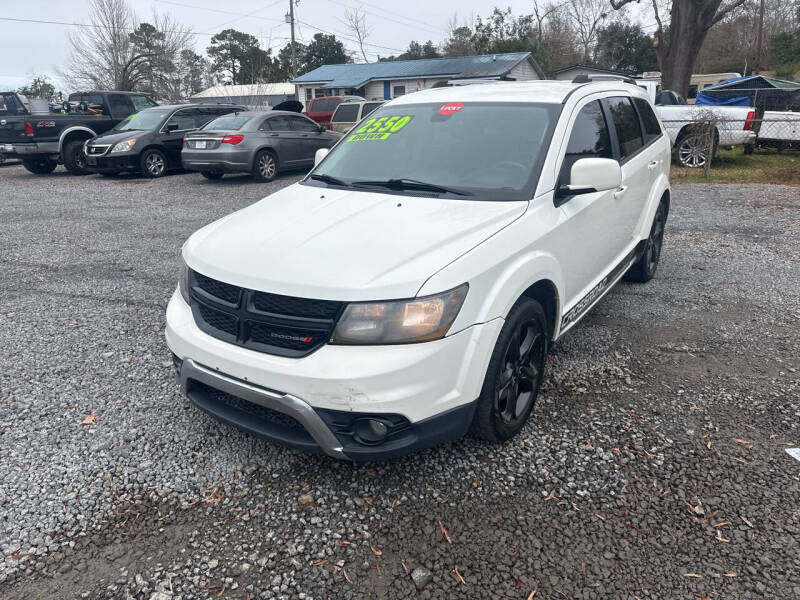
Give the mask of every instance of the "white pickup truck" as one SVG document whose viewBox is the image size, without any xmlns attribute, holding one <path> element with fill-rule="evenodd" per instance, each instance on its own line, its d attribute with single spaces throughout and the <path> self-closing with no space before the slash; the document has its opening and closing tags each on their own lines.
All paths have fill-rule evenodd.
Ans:
<svg viewBox="0 0 800 600">
<path fill-rule="evenodd" d="M 660 85 L 654 80 L 636 80 L 637 85 L 645 89 L 658 114 L 673 145 L 676 161 L 683 166 L 695 168 L 705 166 L 708 153 L 707 137 L 698 131 L 707 124 L 713 124 L 715 129 L 712 156 L 718 146 L 749 146 L 755 143 L 756 134 L 753 128 L 755 113 L 754 109 L 746 107 L 708 106 L 690 105 L 675 92 L 660 89 Z"/>
</svg>

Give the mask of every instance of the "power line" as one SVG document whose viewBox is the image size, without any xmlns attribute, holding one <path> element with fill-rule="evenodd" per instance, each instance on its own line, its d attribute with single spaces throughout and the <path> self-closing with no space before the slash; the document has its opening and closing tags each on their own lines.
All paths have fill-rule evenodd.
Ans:
<svg viewBox="0 0 800 600">
<path fill-rule="evenodd" d="M 382 15 L 377 15 L 365 10 L 364 13 L 380 20 L 385 20 L 411 28 L 419 29 L 421 25 L 401 21 Z M 438 30 L 426 25 L 424 28 L 430 33 L 434 33 L 439 34 L 446 33 L 445 30 Z M 331 2 L 350 9 L 355 9 L 358 8 L 336 0 L 328 0 Z"/>
<path fill-rule="evenodd" d="M 70 22 L 36 19 L 29 19 L 5 17 L 0 17 L 0 21 L 58 25 L 98 29 L 114 30 L 114 28 L 103 25 Z M 196 35 L 213 36 L 217 33 L 197 32 L 186 30 L 162 30 L 162 33 L 178 33 L 190 35 Z M 126 33 L 134 33 L 136 30 L 131 30 Z"/>
<path fill-rule="evenodd" d="M 216 9 L 193 5 L 175 2 L 172 0 L 155 0 L 158 2 L 182 7 L 208 11 L 223 14 L 227 14 L 239 17 L 246 17 L 250 16 L 257 19 L 275 22 L 283 22 L 283 19 L 256 16 L 224 10 Z M 276 1 L 273 5 L 278 3 Z"/>
<path fill-rule="evenodd" d="M 354 43 L 358 43 L 358 40 L 345 35 L 340 32 L 326 30 L 304 21 L 297 19 L 297 22 L 301 23 L 319 32 L 337 36 Z M 405 50 L 364 42 L 364 45 L 391 51 L 400 52 L 405 52 Z"/>
</svg>

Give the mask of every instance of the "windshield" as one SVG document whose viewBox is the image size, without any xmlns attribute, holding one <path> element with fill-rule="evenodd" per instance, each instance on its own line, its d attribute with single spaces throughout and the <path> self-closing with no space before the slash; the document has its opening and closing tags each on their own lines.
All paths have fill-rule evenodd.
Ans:
<svg viewBox="0 0 800 600">
<path fill-rule="evenodd" d="M 220 117 L 211 121 L 202 128 L 204 130 L 213 130 L 217 131 L 230 130 L 238 130 L 253 117 L 250 115 L 238 115 L 234 114 Z"/>
<path fill-rule="evenodd" d="M 160 108 L 158 109 L 146 109 L 128 117 L 116 125 L 113 129 L 118 131 L 131 130 L 155 130 L 159 125 L 163 119 L 171 110 Z"/>
<path fill-rule="evenodd" d="M 332 177 L 341 185 L 363 188 L 365 182 L 370 182 L 369 189 L 376 190 L 376 182 L 395 181 L 391 193 L 422 193 L 422 188 L 412 189 L 396 184 L 396 180 L 412 180 L 451 190 L 478 199 L 507 200 L 529 200 L 532 195 L 561 106 L 551 104 L 478 102 L 472 103 L 442 102 L 381 107 L 352 129 L 305 182 L 310 185 L 336 185 Z"/>
</svg>

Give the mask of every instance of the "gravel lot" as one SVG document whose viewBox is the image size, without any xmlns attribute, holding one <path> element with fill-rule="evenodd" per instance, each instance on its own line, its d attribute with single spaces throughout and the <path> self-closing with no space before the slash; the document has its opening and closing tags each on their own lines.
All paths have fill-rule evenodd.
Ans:
<svg viewBox="0 0 800 600">
<path fill-rule="evenodd" d="M 165 600 L 172 598 L 531 598 L 684 598 L 800 598 L 800 463 L 784 451 L 800 445 L 800 267 L 800 195 L 797 188 L 770 186 L 686 186 L 675 188 L 662 263 L 655 281 L 643 286 L 621 284 L 554 349 L 535 417 L 520 437 L 500 448 L 468 439 L 391 463 L 353 465 L 284 449 L 231 430 L 189 406 L 175 386 L 163 334 L 165 305 L 176 284 L 179 246 L 195 229 L 298 179 L 287 175 L 268 186 L 233 177 L 213 182 L 188 173 L 154 181 L 131 178 L 70 177 L 62 169 L 47 177 L 33 177 L 17 165 L 0 168 L 0 564 L 0 595 L 3 599 L 106 598 Z M 418 593 L 408 571 L 429 569 L 429 582 Z"/>
</svg>

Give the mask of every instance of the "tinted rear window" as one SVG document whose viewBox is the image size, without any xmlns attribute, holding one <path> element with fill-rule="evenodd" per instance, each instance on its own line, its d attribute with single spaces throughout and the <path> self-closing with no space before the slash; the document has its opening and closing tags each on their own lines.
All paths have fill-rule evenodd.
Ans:
<svg viewBox="0 0 800 600">
<path fill-rule="evenodd" d="M 634 98 L 634 102 L 642 119 L 644 125 L 645 141 L 648 142 L 660 136 L 662 132 L 659 122 L 649 102 L 641 98 Z"/>
<path fill-rule="evenodd" d="M 336 108 L 341 102 L 341 98 L 318 98 L 313 101 L 311 109 L 311 113 L 316 113 L 333 112 Z"/>
<path fill-rule="evenodd" d="M 364 103 L 362 113 L 362 119 L 368 115 L 378 108 L 384 104 L 381 102 L 374 102 L 370 103 Z"/>
<path fill-rule="evenodd" d="M 236 115 L 227 115 L 225 116 L 216 118 L 208 123 L 203 129 L 206 130 L 240 130 L 249 120 L 253 118 L 252 116 Z"/>
<path fill-rule="evenodd" d="M 608 105 L 611 113 L 619 144 L 622 159 L 631 155 L 643 146 L 641 129 L 638 117 L 628 97 L 616 97 L 608 99 Z"/>
<path fill-rule="evenodd" d="M 332 121 L 335 122 L 355 122 L 358 117 L 359 104 L 352 104 L 346 103 L 339 106 L 333 116 Z"/>
</svg>

